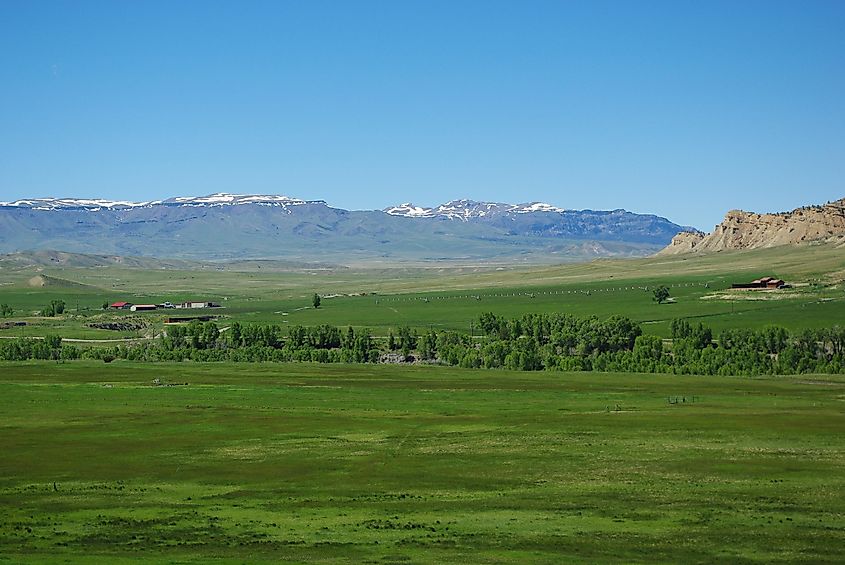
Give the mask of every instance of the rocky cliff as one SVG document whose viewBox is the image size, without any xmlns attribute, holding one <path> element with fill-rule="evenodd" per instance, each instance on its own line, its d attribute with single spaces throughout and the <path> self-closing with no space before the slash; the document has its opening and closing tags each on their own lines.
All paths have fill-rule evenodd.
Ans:
<svg viewBox="0 0 845 565">
<path fill-rule="evenodd" d="M 657 255 L 667 255 L 692 252 L 706 252 L 774 247 L 779 245 L 794 244 L 815 240 L 841 239 L 845 234 L 845 198 L 823 205 L 798 208 L 790 212 L 770 214 L 759 214 L 737 210 L 729 211 L 724 220 L 716 226 L 713 232 L 705 235 L 698 232 L 682 232 L 674 236 L 670 244 Z"/>
</svg>

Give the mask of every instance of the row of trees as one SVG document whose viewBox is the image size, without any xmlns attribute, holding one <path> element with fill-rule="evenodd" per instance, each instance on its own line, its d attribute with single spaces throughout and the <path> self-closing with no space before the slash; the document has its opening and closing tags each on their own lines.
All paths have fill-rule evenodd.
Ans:
<svg viewBox="0 0 845 565">
<path fill-rule="evenodd" d="M 47 335 L 43 339 L 23 338 L 8 340 L 0 340 L 0 360 L 13 361 L 21 361 L 33 359 L 42 360 L 69 360 L 81 358 L 81 351 L 74 346 L 63 344 L 61 336 L 53 335 Z"/>
<path fill-rule="evenodd" d="M 169 328 L 166 334 L 154 341 L 108 348 L 81 349 L 63 344 L 57 335 L 41 340 L 26 338 L 0 341 L 0 360 L 95 358 L 109 361 L 116 358 L 144 361 L 298 361 L 364 363 L 401 359 L 473 368 L 504 368 L 518 370 L 558 370 L 745 375 L 845 372 L 845 330 L 839 327 L 791 332 L 775 326 L 758 329 L 724 330 L 715 340 L 709 327 L 680 319 L 670 323 L 671 341 L 642 333 L 641 326 L 628 318 L 616 315 L 603 320 L 596 317 L 580 318 L 564 314 L 528 314 L 514 319 L 485 313 L 476 322 L 484 335 L 477 337 L 450 331 L 428 331 L 420 334 L 405 326 L 383 338 L 374 338 L 368 329 L 340 328 L 326 324 L 312 327 L 247 324 L 234 323 L 223 333 L 214 322 L 198 322 Z"/>
<path fill-rule="evenodd" d="M 381 353 L 369 330 L 355 330 L 350 327 L 343 331 L 327 324 L 310 327 L 295 325 L 286 330 L 278 325 L 241 324 L 234 321 L 226 333 L 222 333 L 214 322 L 205 323 L 194 321 L 187 325 L 171 327 L 156 343 L 133 346 L 128 358 L 143 360 L 185 360 L 281 361 L 352 362 L 356 363 L 377 362 Z M 123 357 L 125 352 L 118 350 L 117 357 Z"/>
</svg>

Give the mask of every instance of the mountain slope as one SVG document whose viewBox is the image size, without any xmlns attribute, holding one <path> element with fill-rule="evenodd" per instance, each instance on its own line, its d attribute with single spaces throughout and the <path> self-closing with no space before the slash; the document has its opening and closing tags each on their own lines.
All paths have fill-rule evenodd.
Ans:
<svg viewBox="0 0 845 565">
<path fill-rule="evenodd" d="M 359 261 L 494 260 L 544 262 L 608 256 L 640 256 L 650 254 L 666 244 L 682 227 L 658 216 L 634 214 L 623 210 L 605 211 L 573 211 L 539 203 L 516 205 L 457 200 L 432 209 L 395 207 L 386 211 L 348 211 L 328 206 L 325 201 L 300 199 L 274 195 L 236 195 L 220 193 L 202 197 L 180 197 L 148 202 L 38 198 L 0 204 L 0 252 L 54 249 L 77 253 L 170 257 L 196 260 L 219 259 L 276 258 L 312 262 L 345 263 Z"/>
<path fill-rule="evenodd" d="M 722 222 L 709 234 L 690 232 L 682 232 L 676 235 L 667 247 L 660 251 L 658 255 L 665 255 L 694 252 L 698 253 L 726 250 L 757 249 L 817 240 L 827 240 L 845 237 L 845 198 L 824 205 L 802 207 L 789 212 L 770 214 L 759 214 L 737 210 L 729 211 Z"/>
</svg>

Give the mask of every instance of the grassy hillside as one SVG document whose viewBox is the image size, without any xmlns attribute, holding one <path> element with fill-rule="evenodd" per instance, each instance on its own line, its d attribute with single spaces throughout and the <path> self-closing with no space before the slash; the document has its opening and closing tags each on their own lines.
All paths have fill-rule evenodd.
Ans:
<svg viewBox="0 0 845 565">
<path fill-rule="evenodd" d="M 0 335 L 39 335 L 59 331 L 64 337 L 111 338 L 151 336 L 161 331 L 163 317 L 175 312 L 129 313 L 101 312 L 101 304 L 118 300 L 142 303 L 197 299 L 218 301 L 225 307 L 213 312 L 223 326 L 232 321 L 309 325 L 322 323 L 371 327 L 380 336 L 401 324 L 421 328 L 471 330 L 470 323 L 483 311 L 510 316 L 528 312 L 567 312 L 583 316 L 623 314 L 643 323 L 646 332 L 666 336 L 671 318 L 697 318 L 717 330 L 734 327 L 758 327 L 775 323 L 793 329 L 840 324 L 845 317 L 845 252 L 833 246 L 809 245 L 699 256 L 600 261 L 551 267 L 509 268 L 491 266 L 327 268 L 298 269 L 287 272 L 261 268 L 261 263 L 241 264 L 243 271 L 198 269 L 142 269 L 113 266 L 94 268 L 66 268 L 30 267 L 0 270 L 0 302 L 13 306 L 16 318 L 28 321 L 28 327 L 0 331 Z M 726 292 L 732 282 L 745 282 L 763 275 L 778 276 L 795 285 L 792 289 L 774 292 Z M 88 327 L 92 324 L 127 319 L 143 322 L 145 329 L 118 333 Z M 32 317 L 53 299 L 65 300 L 69 311 L 62 317 L 50 320 Z M 668 285 L 675 303 L 658 305 L 651 298 L 656 285 Z M 314 291 L 325 297 L 319 311 L 310 307 Z M 32 286 L 31 281 L 38 277 L 51 284 Z"/>
<path fill-rule="evenodd" d="M 380 366 L 261 365 L 153 365 L 68 363 L 0 366 L 0 410 L 4 415 L 0 446 L 0 554 L 13 562 L 115 563 L 124 560 L 183 563 L 308 561 L 545 563 L 615 561 L 629 562 L 830 563 L 843 561 L 845 421 L 841 407 L 845 382 L 823 378 L 736 379 L 646 375 L 538 374 Z"/>
</svg>

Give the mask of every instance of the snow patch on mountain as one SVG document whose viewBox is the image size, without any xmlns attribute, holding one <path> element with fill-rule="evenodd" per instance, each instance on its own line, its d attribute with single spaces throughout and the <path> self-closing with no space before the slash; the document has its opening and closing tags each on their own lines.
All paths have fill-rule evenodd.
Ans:
<svg viewBox="0 0 845 565">
<path fill-rule="evenodd" d="M 5 207 L 10 207 L 27 208 L 37 210 L 82 209 L 90 210 L 113 209 L 125 209 L 151 206 L 162 203 L 159 201 L 137 202 L 123 201 L 116 201 L 101 199 L 48 198 L 41 198 L 25 199 L 9 202 L 0 202 L 0 206 Z"/>
<path fill-rule="evenodd" d="M 472 219 L 511 214 L 521 214 L 538 212 L 555 213 L 561 213 L 567 210 L 542 202 L 534 202 L 519 204 L 514 204 L 482 202 L 467 199 L 451 200 L 434 208 L 421 207 L 408 203 L 386 208 L 382 210 L 389 215 L 422 218 L 443 218 L 467 221 Z"/>
<path fill-rule="evenodd" d="M 397 206 L 386 208 L 383 211 L 388 214 L 397 216 L 412 217 L 429 217 L 432 209 L 416 206 L 411 203 L 404 203 Z"/>
<path fill-rule="evenodd" d="M 566 210 L 547 203 L 539 202 L 532 202 L 532 203 L 517 205 L 517 209 L 513 210 L 517 213 L 544 212 L 553 212 L 558 213 L 565 212 Z"/>
<path fill-rule="evenodd" d="M 79 209 L 93 211 L 98 211 L 103 209 L 116 210 L 149 207 L 160 205 L 171 206 L 185 206 L 198 207 L 254 204 L 284 207 L 308 204 L 326 204 L 321 200 L 306 200 L 280 195 L 253 195 L 222 193 L 216 193 L 211 195 L 196 197 L 177 197 L 164 200 L 158 200 L 141 202 L 117 201 L 103 199 L 45 198 L 22 199 L 10 202 L 0 202 L 0 207 L 9 207 L 26 208 L 36 210 L 63 210 Z"/>
<path fill-rule="evenodd" d="M 312 203 L 325 204 L 323 200 L 306 200 L 279 195 L 230 194 L 221 192 L 199 197 L 174 197 L 163 202 L 166 204 L 175 204 L 191 206 L 212 206 L 253 204 L 280 205 L 284 206 L 291 205 L 299 205 Z"/>
</svg>

